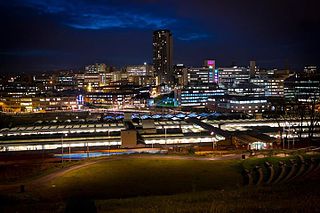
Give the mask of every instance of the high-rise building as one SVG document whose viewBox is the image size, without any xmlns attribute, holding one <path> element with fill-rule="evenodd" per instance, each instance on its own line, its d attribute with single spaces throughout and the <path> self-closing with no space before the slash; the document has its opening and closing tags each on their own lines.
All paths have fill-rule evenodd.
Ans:
<svg viewBox="0 0 320 213">
<path fill-rule="evenodd" d="M 254 78 L 256 74 L 256 69 L 257 69 L 256 65 L 256 61 L 250 61 L 249 73 L 251 78 Z"/>
<path fill-rule="evenodd" d="M 172 84 L 173 82 L 172 64 L 173 50 L 173 46 L 172 35 L 170 31 L 168 30 L 158 30 L 153 32 L 153 63 L 158 81 L 157 83 L 160 84 L 164 83 L 167 84 Z"/>
</svg>

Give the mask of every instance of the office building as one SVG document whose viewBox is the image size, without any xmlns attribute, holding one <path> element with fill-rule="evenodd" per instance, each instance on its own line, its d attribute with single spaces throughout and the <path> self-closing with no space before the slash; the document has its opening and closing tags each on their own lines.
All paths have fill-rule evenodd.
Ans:
<svg viewBox="0 0 320 213">
<path fill-rule="evenodd" d="M 310 73 L 305 73 L 304 75 L 300 75 L 296 74 L 288 78 L 284 81 L 284 96 L 285 100 L 289 103 L 306 103 L 319 100 L 320 96 L 320 76 L 315 74 L 310 78 Z"/>
<path fill-rule="evenodd" d="M 259 78 L 251 79 L 250 82 L 254 84 L 264 88 L 265 94 L 265 96 L 278 97 L 283 97 L 284 93 L 284 79 L 278 79 L 280 78 L 274 79 L 276 78 L 269 78 L 265 77 L 263 78 Z"/>
<path fill-rule="evenodd" d="M 238 84 L 233 87 L 227 89 L 229 95 L 246 95 L 256 97 L 261 97 L 265 96 L 265 87 L 261 86 L 251 83 L 242 83 Z"/>
<path fill-rule="evenodd" d="M 90 92 L 92 89 L 92 88 L 107 84 L 107 80 L 106 65 L 104 64 L 100 64 L 96 63 L 96 64 L 86 66 L 83 78 L 83 83 L 85 88 Z"/>
<path fill-rule="evenodd" d="M 304 72 L 308 75 L 313 75 L 317 73 L 317 66 L 307 66 L 305 67 L 304 68 Z"/>
<path fill-rule="evenodd" d="M 42 93 L 52 90 L 51 91 L 53 90 L 53 76 L 49 74 L 39 74 L 34 76 L 33 77 L 33 81 L 37 88 L 38 87 Z"/>
<path fill-rule="evenodd" d="M 16 97 L 2 98 L 0 101 L 2 104 L 1 110 L 4 112 L 16 112 L 14 113 L 23 112 L 43 112 L 47 111 L 68 110 L 72 110 L 79 109 L 79 103 L 77 95 L 67 95 L 56 94 L 49 97 L 42 96 L 38 97 Z"/>
<path fill-rule="evenodd" d="M 144 65 L 135 65 L 127 66 L 125 69 L 129 77 L 130 76 L 153 76 L 153 66 L 146 63 L 142 64 Z"/>
<path fill-rule="evenodd" d="M 128 91 L 120 90 L 118 91 L 103 92 L 94 93 L 90 93 L 86 94 L 85 98 L 85 102 L 89 103 L 96 106 L 103 107 L 111 107 L 120 109 L 121 108 L 134 108 L 133 103 L 133 98 L 138 94 L 134 91 Z"/>
<path fill-rule="evenodd" d="M 85 67 L 85 71 L 88 73 L 102 73 L 106 71 L 106 65 L 102 63 L 101 64 L 97 63 L 94 64 L 90 65 L 89 65 Z"/>
<path fill-rule="evenodd" d="M 173 66 L 174 81 L 174 85 L 177 87 L 181 87 L 187 85 L 188 83 L 187 75 L 188 69 L 182 64 L 177 64 Z"/>
<path fill-rule="evenodd" d="M 208 100 L 207 108 L 208 108 L 214 111 L 221 112 L 242 113 L 250 114 L 261 113 L 265 111 L 269 108 L 270 104 L 265 97 L 256 97 L 241 95 L 226 95 L 224 96 L 220 96 L 210 97 Z"/>
<path fill-rule="evenodd" d="M 78 88 L 77 81 L 74 73 L 70 71 L 61 71 L 63 72 L 59 72 L 53 75 L 53 81 L 54 89 L 59 92 L 60 91 L 70 90 L 74 90 Z"/>
<path fill-rule="evenodd" d="M 216 64 L 215 60 L 211 59 L 208 59 L 204 61 L 204 65 L 205 67 L 210 69 L 210 70 L 213 74 L 213 81 L 216 83 L 218 83 L 219 75 L 218 70 L 216 68 Z"/>
<path fill-rule="evenodd" d="M 181 107 L 205 107 L 207 104 L 208 98 L 212 96 L 222 96 L 225 94 L 225 90 L 219 89 L 215 86 L 202 85 L 196 86 L 197 85 L 193 85 L 191 86 L 186 86 L 182 89 L 175 90 L 175 98 L 179 103 Z"/>
<path fill-rule="evenodd" d="M 223 68 L 219 68 L 218 71 L 218 81 L 219 85 L 224 86 L 222 87 L 230 88 L 240 83 L 244 83 L 249 82 L 250 75 L 249 74 L 249 69 L 245 67 L 239 67 L 235 66 L 233 67 Z"/>
<path fill-rule="evenodd" d="M 200 68 L 188 68 L 187 73 L 187 79 L 188 85 L 204 85 L 202 84 L 208 85 L 213 84 L 215 83 L 214 74 L 214 69 L 210 67 L 202 67 Z"/>
<path fill-rule="evenodd" d="M 135 65 L 127 66 L 125 70 L 126 70 L 127 78 L 128 82 L 134 83 L 135 85 L 142 86 L 151 86 L 155 85 L 154 70 L 152 65 L 147 65 L 149 64 L 145 63 L 142 65 Z"/>
</svg>

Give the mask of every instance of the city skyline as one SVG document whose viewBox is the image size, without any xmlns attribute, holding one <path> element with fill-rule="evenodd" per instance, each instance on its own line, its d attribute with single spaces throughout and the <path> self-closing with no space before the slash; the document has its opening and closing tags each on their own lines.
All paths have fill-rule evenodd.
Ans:
<svg viewBox="0 0 320 213">
<path fill-rule="evenodd" d="M 1 60 L 0 67 L 0 73 L 38 72 L 72 68 L 77 69 L 87 64 L 98 62 L 116 66 L 122 66 L 131 64 L 152 63 L 152 31 L 160 29 L 168 29 L 173 33 L 174 47 L 173 63 L 181 63 L 191 66 L 199 66 L 204 58 L 215 58 L 218 66 L 228 66 L 234 62 L 238 65 L 248 65 L 249 60 L 256 60 L 261 67 L 272 68 L 276 67 L 302 70 L 305 65 L 318 65 L 317 54 L 319 43 L 316 39 L 319 35 L 319 30 L 315 27 L 320 20 L 316 15 L 316 8 L 319 3 L 315 1 L 302 2 L 294 1 L 277 3 L 273 0 L 266 3 L 257 3 L 252 1 L 238 2 L 226 1 L 222 2 L 210 1 L 200 4 L 193 2 L 184 3 L 180 1 L 170 2 L 170 8 L 165 7 L 169 2 L 147 1 L 130 2 L 126 1 L 91 2 L 87 1 L 71 1 L 47 2 L 26 0 L 26 1 L 1 2 L 1 21 L 4 39 L 0 49 Z"/>
<path fill-rule="evenodd" d="M 319 0 L 275 0 L 262 1 L 252 0 L 174 0 L 12 0 L 0 2 L 1 45 L 0 54 L 0 212 L 221 212 L 311 212 L 320 209 L 320 71 L 319 67 L 320 31 Z"/>
</svg>

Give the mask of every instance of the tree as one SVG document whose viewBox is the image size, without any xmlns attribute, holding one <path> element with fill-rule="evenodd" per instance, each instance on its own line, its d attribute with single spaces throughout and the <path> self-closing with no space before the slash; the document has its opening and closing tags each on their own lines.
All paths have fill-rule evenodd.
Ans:
<svg viewBox="0 0 320 213">
<path fill-rule="evenodd" d="M 307 108 L 308 123 L 308 137 L 311 143 L 313 142 L 315 132 L 319 127 L 320 114 L 318 109 L 317 108 L 319 101 L 317 94 L 317 90 L 316 89 L 308 98 L 308 102 L 310 103 Z M 318 89 L 319 91 L 319 88 Z"/>
<path fill-rule="evenodd" d="M 277 105 L 279 106 L 272 107 L 270 110 L 266 111 L 267 116 L 276 122 L 278 126 L 280 139 L 280 145 L 282 145 L 284 144 L 283 137 L 283 133 L 281 123 L 281 121 L 283 121 L 285 114 L 285 104 L 283 103 L 279 104 Z"/>
</svg>

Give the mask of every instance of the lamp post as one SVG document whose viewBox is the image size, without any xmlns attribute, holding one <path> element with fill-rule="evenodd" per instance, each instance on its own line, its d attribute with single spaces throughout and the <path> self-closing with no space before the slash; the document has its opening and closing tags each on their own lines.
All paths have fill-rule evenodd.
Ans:
<svg viewBox="0 0 320 213">
<path fill-rule="evenodd" d="M 211 138 L 212 140 L 212 151 L 214 151 L 214 142 L 213 138 Z M 212 135 L 210 136 L 214 136 L 214 132 L 209 133 Z"/>
<path fill-rule="evenodd" d="M 64 153 L 63 146 L 63 140 L 65 135 L 65 137 L 69 135 L 67 134 L 62 134 L 61 141 L 61 161 L 63 164 L 63 157 Z"/>
<path fill-rule="evenodd" d="M 71 161 L 71 145 L 69 141 L 68 145 L 69 145 L 68 149 L 69 161 Z M 68 134 L 65 134 L 65 136 L 68 136 Z"/>
<path fill-rule="evenodd" d="M 164 126 L 165 130 L 165 146 L 167 149 L 167 128 L 165 127 Z"/>
<path fill-rule="evenodd" d="M 287 140 L 288 146 L 288 150 L 289 148 L 289 140 L 290 134 L 289 136 L 290 131 L 290 127 L 291 127 L 290 123 L 286 121 L 283 127 L 283 132 L 282 137 L 285 133 L 286 134 L 285 138 L 283 140 L 283 149 L 285 149 L 285 139 Z"/>
<path fill-rule="evenodd" d="M 282 132 L 281 138 L 283 151 L 285 147 L 284 146 L 284 135 L 283 137 L 285 130 L 284 126 Z M 281 130 L 280 129 L 280 131 L 281 131 Z"/>
<path fill-rule="evenodd" d="M 89 146 L 87 141 L 87 158 L 89 158 Z"/>
<path fill-rule="evenodd" d="M 61 163 L 63 163 L 63 134 L 61 137 Z"/>
<path fill-rule="evenodd" d="M 288 149 L 290 149 L 290 145 L 289 141 L 291 136 L 293 136 L 291 134 L 291 130 L 290 125 L 288 129 L 289 135 L 288 140 L 287 144 L 288 142 Z"/>
<path fill-rule="evenodd" d="M 294 137 L 294 135 L 298 132 L 294 132 L 293 138 L 293 147 L 292 147 L 294 150 L 295 141 L 294 140 L 295 140 Z"/>
</svg>

